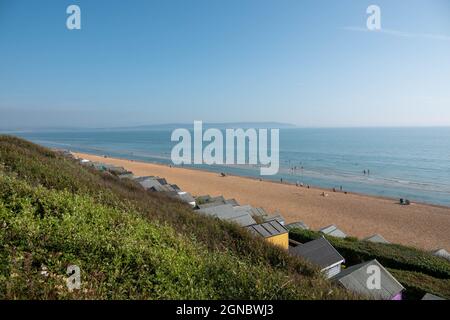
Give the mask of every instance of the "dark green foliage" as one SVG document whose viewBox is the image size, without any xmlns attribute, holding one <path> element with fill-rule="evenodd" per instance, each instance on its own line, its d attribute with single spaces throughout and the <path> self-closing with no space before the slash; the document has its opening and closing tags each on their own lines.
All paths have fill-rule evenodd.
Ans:
<svg viewBox="0 0 450 320">
<path fill-rule="evenodd" d="M 389 269 L 391 273 L 397 280 L 403 284 L 406 289 L 404 294 L 404 298 L 410 300 L 419 300 L 427 293 L 431 293 L 446 299 L 450 299 L 450 279 L 439 279 L 417 272 Z"/>
</svg>

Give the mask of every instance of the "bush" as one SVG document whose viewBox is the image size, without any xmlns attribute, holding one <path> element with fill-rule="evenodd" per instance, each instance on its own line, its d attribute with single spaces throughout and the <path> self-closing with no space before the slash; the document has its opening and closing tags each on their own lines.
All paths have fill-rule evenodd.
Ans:
<svg viewBox="0 0 450 320">
<path fill-rule="evenodd" d="M 401 283 L 402 283 L 406 290 L 404 294 L 404 298 L 408 300 L 420 300 L 427 293 L 431 293 L 446 299 L 450 299 L 450 279 L 439 279 L 417 272 L 397 270 L 393 269 L 389 269 L 392 275 Z"/>
</svg>

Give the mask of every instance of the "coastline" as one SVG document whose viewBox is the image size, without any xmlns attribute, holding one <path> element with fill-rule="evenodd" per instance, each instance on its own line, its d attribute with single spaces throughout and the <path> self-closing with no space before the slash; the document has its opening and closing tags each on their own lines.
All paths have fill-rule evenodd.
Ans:
<svg viewBox="0 0 450 320">
<path fill-rule="evenodd" d="M 415 202 L 408 206 L 401 206 L 396 199 L 352 193 L 335 192 L 331 190 L 314 187 L 298 187 L 294 184 L 285 183 L 269 180 L 259 180 L 258 178 L 229 175 L 222 177 L 217 173 L 196 168 L 185 168 L 118 158 L 106 158 L 96 155 L 74 152 L 75 156 L 95 161 L 122 166 L 136 175 L 154 175 L 163 177 L 172 183 L 179 185 L 182 189 L 196 196 L 206 194 L 215 196 L 222 195 L 228 198 L 234 198 L 242 205 L 249 204 L 255 207 L 261 207 L 272 213 L 278 211 L 285 217 L 287 223 L 301 220 L 315 230 L 331 224 L 335 224 L 350 236 L 364 238 L 378 233 L 384 236 L 388 241 L 430 250 L 439 248 L 450 249 L 450 207 Z M 327 193 L 328 197 L 322 197 L 322 192 Z"/>
</svg>

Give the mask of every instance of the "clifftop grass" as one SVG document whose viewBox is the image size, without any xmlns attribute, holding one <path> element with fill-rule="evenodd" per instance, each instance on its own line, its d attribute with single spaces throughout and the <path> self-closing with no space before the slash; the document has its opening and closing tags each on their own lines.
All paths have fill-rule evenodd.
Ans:
<svg viewBox="0 0 450 320">
<path fill-rule="evenodd" d="M 103 174 L 82 166 L 47 149 L 14 137 L 0 136 L 0 298 L 7 299 L 352 299 L 357 297 L 325 280 L 316 269 L 304 261 L 290 256 L 282 250 L 254 237 L 238 226 L 195 214 L 188 206 L 160 195 L 148 193 L 131 181 L 122 181 L 109 174 Z M 80 266 L 82 286 L 80 290 L 68 291 L 65 283 L 67 265 Z"/>
</svg>

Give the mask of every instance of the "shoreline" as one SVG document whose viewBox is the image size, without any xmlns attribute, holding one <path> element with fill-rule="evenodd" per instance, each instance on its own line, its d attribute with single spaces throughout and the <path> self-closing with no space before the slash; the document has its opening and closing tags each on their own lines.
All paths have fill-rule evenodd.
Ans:
<svg viewBox="0 0 450 320">
<path fill-rule="evenodd" d="M 153 175 L 166 178 L 169 182 L 179 185 L 183 190 L 189 192 L 195 196 L 210 194 L 214 196 L 223 195 L 227 198 L 234 198 L 242 205 L 249 204 L 255 207 L 261 207 L 271 213 L 278 211 L 285 217 L 287 223 L 298 221 L 303 221 L 314 230 L 332 224 L 336 225 L 350 236 L 355 236 L 361 239 L 379 233 L 390 242 L 403 244 L 429 250 L 441 248 L 450 250 L 450 207 L 439 205 L 415 202 L 408 206 L 401 206 L 396 199 L 386 197 L 361 194 L 353 192 L 333 191 L 328 189 L 310 186 L 310 188 L 297 186 L 292 183 L 228 174 L 223 178 L 216 172 L 195 168 L 190 168 L 119 158 L 113 158 L 83 153 L 73 152 L 75 156 L 95 161 L 122 166 L 138 176 L 147 175 Z M 322 192 L 327 193 L 327 197 L 321 196 Z"/>
</svg>

